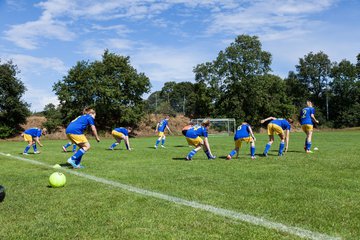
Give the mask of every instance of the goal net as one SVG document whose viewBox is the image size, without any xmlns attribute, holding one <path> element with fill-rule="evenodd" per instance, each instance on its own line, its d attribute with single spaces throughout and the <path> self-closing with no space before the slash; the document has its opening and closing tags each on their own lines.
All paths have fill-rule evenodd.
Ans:
<svg viewBox="0 0 360 240">
<path fill-rule="evenodd" d="M 206 118 L 210 120 L 211 126 L 210 124 L 209 134 L 214 135 L 232 135 L 235 133 L 236 127 L 236 120 L 233 118 L 222 118 L 214 119 L 216 118 L 210 119 L 212 118 Z M 191 120 L 194 124 L 201 125 L 201 124 L 205 118 L 198 118 L 199 119 L 191 119 Z"/>
</svg>

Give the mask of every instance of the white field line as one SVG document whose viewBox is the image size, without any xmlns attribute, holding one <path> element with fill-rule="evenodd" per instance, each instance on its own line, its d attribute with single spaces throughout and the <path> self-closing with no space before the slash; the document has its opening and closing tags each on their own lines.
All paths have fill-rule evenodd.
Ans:
<svg viewBox="0 0 360 240">
<path fill-rule="evenodd" d="M 282 232 L 291 234 L 303 238 L 317 240 L 335 240 L 342 239 L 339 237 L 335 237 L 320 233 L 311 231 L 304 229 L 296 227 L 288 226 L 281 223 L 273 222 L 269 220 L 263 218 L 241 213 L 205 204 L 200 203 L 193 201 L 189 201 L 184 199 L 163 194 L 139 188 L 113 181 L 83 173 L 78 170 L 73 170 L 67 169 L 61 168 L 63 169 L 55 169 L 64 171 L 68 173 L 101 183 L 115 187 L 142 195 L 156 198 L 182 205 L 210 212 L 214 214 L 238 220 L 249 223 L 255 225 L 260 226 Z M 51 165 L 37 161 L 0 152 L 0 156 L 1 155 L 36 165 L 52 168 L 52 165 Z"/>
</svg>

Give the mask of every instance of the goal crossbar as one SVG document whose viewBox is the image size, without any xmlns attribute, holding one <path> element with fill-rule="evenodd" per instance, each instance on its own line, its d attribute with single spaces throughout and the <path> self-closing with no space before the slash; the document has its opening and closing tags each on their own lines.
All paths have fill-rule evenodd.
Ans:
<svg viewBox="0 0 360 240">
<path fill-rule="evenodd" d="M 208 119 L 213 126 L 213 129 L 214 131 L 214 128 L 219 128 L 219 124 L 223 126 L 223 129 L 221 129 L 217 132 L 215 134 L 225 133 L 226 134 L 230 135 L 234 133 L 236 129 L 236 120 L 233 118 L 198 118 L 196 119 L 191 119 L 191 120 L 193 123 L 198 125 L 202 123 L 204 119 Z M 212 132 L 214 132 L 213 131 L 209 131 Z"/>
</svg>

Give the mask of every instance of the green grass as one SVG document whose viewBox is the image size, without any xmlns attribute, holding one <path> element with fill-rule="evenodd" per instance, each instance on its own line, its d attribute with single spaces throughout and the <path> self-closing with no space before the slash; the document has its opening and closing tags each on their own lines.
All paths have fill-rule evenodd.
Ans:
<svg viewBox="0 0 360 240">
<path fill-rule="evenodd" d="M 303 150 L 304 133 L 291 133 L 289 152 L 283 157 L 276 157 L 279 141 L 277 137 L 268 158 L 257 156 L 256 160 L 250 160 L 248 145 L 244 145 L 239 158 L 227 162 L 224 158 L 233 147 L 232 137 L 224 136 L 211 136 L 210 141 L 213 153 L 219 157 L 210 162 L 202 151 L 196 154 L 193 161 L 183 161 L 184 157 L 192 149 L 187 146 L 184 137 L 167 137 L 166 148 L 154 150 L 153 146 L 156 138 L 140 138 L 130 139 L 133 151 L 125 151 L 123 143 L 113 151 L 106 150 L 112 143 L 113 139 L 104 139 L 98 144 L 91 138 L 92 149 L 82 159 L 86 168 L 77 171 L 90 175 L 152 191 L 263 218 L 275 222 L 346 239 L 358 239 L 360 235 L 360 131 L 314 132 L 313 146 L 320 149 L 314 153 L 306 155 Z M 301 239 L 293 235 L 220 216 L 201 210 L 130 192 L 71 174 L 66 173 L 67 183 L 65 187 L 56 189 L 48 187 L 48 178 L 55 170 L 45 166 L 35 165 L 6 156 L 0 155 L 0 184 L 6 187 L 6 198 L 0 205 L 0 239 Z M 49 140 L 45 138 L 39 155 L 24 156 L 51 165 L 65 162 L 72 153 L 62 153 L 61 146 L 67 141 Z M 9 153 L 13 156 L 24 157 L 21 153 L 25 147 L 26 142 L 9 142 L 1 141 L 0 152 Z M 261 154 L 267 141 L 267 135 L 257 134 L 256 153 Z"/>
</svg>

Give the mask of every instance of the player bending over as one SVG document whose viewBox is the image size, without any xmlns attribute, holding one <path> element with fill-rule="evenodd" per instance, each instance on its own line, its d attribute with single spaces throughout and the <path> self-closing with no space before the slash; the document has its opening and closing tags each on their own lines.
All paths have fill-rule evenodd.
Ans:
<svg viewBox="0 0 360 240">
<path fill-rule="evenodd" d="M 256 139 L 254 135 L 251 127 L 248 123 L 244 122 L 237 128 L 234 138 L 235 145 L 235 149 L 231 151 L 227 157 L 228 161 L 229 160 L 236 154 L 236 158 L 238 158 L 239 153 L 239 149 L 241 149 L 242 142 L 250 143 L 250 154 L 252 159 L 255 159 L 255 143 Z"/>
<path fill-rule="evenodd" d="M 261 123 L 267 122 L 267 121 L 271 120 L 269 124 L 267 125 L 267 129 L 269 138 L 269 142 L 266 145 L 263 154 L 265 156 L 267 156 L 271 146 L 274 141 L 274 133 L 278 134 L 281 140 L 278 153 L 278 156 L 283 156 L 284 148 L 285 146 L 285 151 L 286 153 L 288 149 L 289 139 L 289 133 L 291 128 L 290 123 L 294 122 L 290 118 L 287 120 L 280 118 L 269 117 L 261 121 Z"/>
<path fill-rule="evenodd" d="M 28 142 L 28 144 L 24 150 L 23 153 L 25 155 L 29 154 L 28 153 L 28 151 L 31 147 L 32 145 L 34 152 L 34 154 L 38 154 L 41 152 L 37 151 L 37 147 L 36 143 L 38 143 L 41 148 L 43 146 L 40 141 L 40 137 L 43 135 L 46 135 L 47 131 L 47 129 L 45 128 L 41 129 L 37 128 L 31 128 L 26 130 L 21 135 L 24 139 L 24 141 Z"/>
<path fill-rule="evenodd" d="M 129 134 L 132 130 L 132 128 L 130 127 L 125 128 L 121 127 L 119 128 L 115 128 L 112 132 L 113 137 L 115 138 L 116 142 L 112 144 L 109 148 L 109 150 L 113 150 L 115 147 L 121 143 L 121 140 L 124 140 L 126 148 L 126 149 L 131 151 L 131 149 L 129 139 Z"/>
<path fill-rule="evenodd" d="M 202 122 L 201 126 L 197 125 L 194 126 L 188 129 L 185 136 L 187 141 L 189 145 L 196 146 L 194 147 L 196 148 L 189 152 L 190 153 L 186 156 L 186 160 L 192 160 L 193 156 L 203 147 L 203 149 L 209 160 L 210 159 L 215 159 L 216 157 L 217 156 L 213 156 L 210 149 L 210 145 L 208 139 L 208 130 L 210 126 L 210 120 L 206 119 Z M 200 136 L 204 137 L 204 139 L 203 140 Z"/>
</svg>

